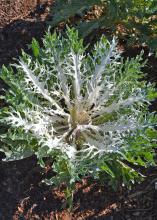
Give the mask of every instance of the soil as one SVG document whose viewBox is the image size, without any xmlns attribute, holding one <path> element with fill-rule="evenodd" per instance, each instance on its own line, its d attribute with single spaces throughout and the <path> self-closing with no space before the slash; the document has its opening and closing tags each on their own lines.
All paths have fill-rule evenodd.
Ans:
<svg viewBox="0 0 157 220">
<path fill-rule="evenodd" d="M 48 169 L 42 170 L 37 163 L 37 157 L 33 156 L 19 161 L 9 162 L 0 161 L 0 220 L 71 220 L 90 220 L 94 219 L 111 220 L 157 220 L 157 168 L 152 168 L 148 171 L 144 182 L 135 185 L 132 190 L 121 188 L 115 192 L 106 185 L 104 186 L 94 180 L 89 178 L 83 179 L 80 183 L 76 183 L 76 190 L 74 196 L 74 206 L 73 211 L 70 215 L 68 210 L 64 208 L 65 200 L 62 188 L 53 188 L 40 182 L 43 178 L 52 174 Z M 20 55 L 22 49 L 30 53 L 28 45 L 31 41 L 33 36 L 40 41 L 44 34 L 47 28 L 45 23 L 50 19 L 49 10 L 54 1 L 50 0 L 0 0 L 0 67 L 3 64 L 7 65 Z M 157 59 L 153 56 L 148 56 L 148 48 L 143 48 L 145 51 L 145 55 L 148 59 L 148 63 L 144 71 L 148 73 L 147 79 L 153 82 L 157 81 L 157 76 L 156 72 L 157 66 Z M 124 56 L 132 57 L 140 53 L 141 47 L 137 46 L 130 48 L 126 48 L 124 42 L 119 42 L 124 51 Z M 151 105 L 151 110 L 157 110 L 157 106 L 155 102 Z M 5 156 L 1 153 L 0 160 Z M 3 84 L 1 81 L 0 90 L 2 89 Z"/>
<path fill-rule="evenodd" d="M 31 41 L 33 37 L 40 40 L 44 33 L 46 28 L 46 22 L 52 2 L 52 0 L 7 0 L 1 0 L 0 5 L 0 65 L 7 64 L 12 61 L 13 58 L 17 58 L 21 52 L 21 49 L 28 51 L 28 45 Z"/>
</svg>

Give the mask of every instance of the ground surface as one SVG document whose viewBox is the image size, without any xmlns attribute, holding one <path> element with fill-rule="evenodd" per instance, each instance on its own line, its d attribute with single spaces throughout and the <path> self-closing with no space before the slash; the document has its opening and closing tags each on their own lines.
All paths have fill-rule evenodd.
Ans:
<svg viewBox="0 0 157 220">
<path fill-rule="evenodd" d="M 52 190 L 52 188 L 41 184 L 41 179 L 45 176 L 50 175 L 48 171 L 45 170 L 43 175 L 41 169 L 37 164 L 36 157 L 32 157 L 19 161 L 6 163 L 2 161 L 0 163 L 0 220 L 51 220 L 55 219 L 60 220 L 67 220 L 71 218 L 63 206 L 65 200 L 62 191 L 57 189 Z M 76 184 L 76 191 L 74 197 L 74 208 L 72 216 L 72 220 L 88 220 L 92 219 L 113 220 L 157 220 L 157 191 L 155 188 L 155 184 L 157 181 L 157 168 L 152 168 L 147 173 L 147 177 L 143 183 L 135 186 L 131 191 L 124 189 L 114 192 L 110 189 L 95 182 L 87 178 Z M 12 60 L 13 57 L 19 57 L 22 48 L 23 49 L 29 52 L 27 44 L 31 42 L 32 36 L 40 40 L 46 29 L 45 21 L 49 19 L 49 7 L 53 1 L 43 0 L 0 0 L 0 66 L 3 64 L 9 64 Z M 148 79 L 152 81 L 157 81 L 157 76 L 156 72 L 157 66 L 157 61 L 152 55 L 145 70 L 148 74 Z M 141 48 L 136 47 L 127 49 L 122 45 L 124 50 L 125 56 L 133 56 L 139 53 Z M 156 109 L 156 104 L 154 103 L 151 109 Z M 148 50 L 145 50 L 145 54 L 148 55 Z M 2 89 L 2 81 L 0 85 Z"/>
</svg>

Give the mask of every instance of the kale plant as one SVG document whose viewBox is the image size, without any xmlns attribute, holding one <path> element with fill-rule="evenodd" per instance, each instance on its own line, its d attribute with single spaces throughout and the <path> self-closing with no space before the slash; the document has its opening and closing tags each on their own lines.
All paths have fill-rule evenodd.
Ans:
<svg viewBox="0 0 157 220">
<path fill-rule="evenodd" d="M 156 17 L 157 9 L 157 5 L 156 0 L 101 0 L 87 0 L 83 1 L 71 0 L 72 1 L 64 0 L 57 0 L 52 8 L 52 13 L 53 17 L 49 24 L 52 27 L 56 27 L 62 22 L 70 23 L 70 19 L 73 17 L 76 17 L 73 22 L 73 25 L 75 25 L 82 37 L 86 37 L 90 35 L 90 37 L 94 30 L 100 29 L 104 29 L 109 30 L 110 33 L 118 36 L 123 39 L 127 40 L 129 44 L 139 43 L 144 45 L 144 44 L 149 46 L 151 50 L 156 50 L 157 46 L 157 15 Z M 98 11 L 102 11 L 99 16 L 95 16 L 95 19 L 90 19 L 88 14 L 92 9 L 95 5 L 99 7 Z M 87 17 L 85 20 L 85 15 L 87 15 Z"/>
<path fill-rule="evenodd" d="M 156 146 L 156 140 L 157 134 L 155 127 L 157 120 L 155 113 L 149 113 L 148 108 L 150 101 L 154 99 L 157 95 L 156 91 L 153 85 L 144 81 L 141 69 L 145 64 L 142 60 L 142 54 L 135 58 L 124 60 L 117 48 L 117 43 L 114 37 L 111 43 L 104 36 L 96 43 L 92 52 L 87 52 L 87 48 L 83 46 L 83 40 L 78 38 L 78 32 L 74 29 L 67 28 L 65 36 L 47 33 L 43 40 L 43 48 L 40 48 L 38 42 L 34 39 L 32 43 L 33 57 L 23 52 L 22 55 L 17 63 L 7 68 L 3 65 L 0 76 L 9 87 L 5 92 L 1 99 L 5 100 L 6 105 L 0 110 L 0 118 L 1 124 L 5 125 L 5 131 L 1 132 L 1 150 L 6 153 L 6 160 L 17 160 L 35 154 L 39 160 L 40 166 L 45 166 L 46 158 L 52 158 L 52 168 L 56 174 L 50 179 L 44 180 L 49 184 L 58 184 L 65 183 L 67 187 L 66 196 L 70 203 L 75 181 L 80 181 L 82 177 L 90 176 L 99 179 L 106 173 L 106 180 L 114 186 L 118 183 L 128 185 L 136 179 L 143 175 L 134 169 L 136 164 L 144 167 L 155 165 L 154 158 L 154 150 Z"/>
</svg>

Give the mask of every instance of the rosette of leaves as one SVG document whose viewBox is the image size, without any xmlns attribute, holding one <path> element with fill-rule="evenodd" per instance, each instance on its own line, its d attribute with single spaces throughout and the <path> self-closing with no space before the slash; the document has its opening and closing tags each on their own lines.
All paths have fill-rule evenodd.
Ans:
<svg viewBox="0 0 157 220">
<path fill-rule="evenodd" d="M 45 158 L 52 158 L 52 168 L 57 174 L 50 179 L 45 181 L 49 184 L 54 184 L 58 185 L 63 182 L 67 184 L 67 198 L 71 196 L 75 181 L 79 180 L 87 175 L 96 178 L 102 177 L 103 172 L 107 174 L 107 179 L 114 187 L 117 181 L 128 185 L 141 175 L 132 168 L 136 165 L 145 166 L 155 165 L 154 158 L 154 150 L 156 146 L 156 140 L 157 134 L 155 128 L 157 119 L 154 113 L 149 113 L 148 108 L 149 104 L 157 95 L 153 85 L 142 80 L 143 76 L 141 69 L 145 64 L 142 60 L 142 54 L 132 59 L 123 60 L 120 53 L 117 48 L 117 43 L 114 37 L 111 43 L 103 36 L 98 43 L 95 44 L 93 51 L 89 53 L 83 45 L 83 40 L 78 38 L 78 32 L 74 29 L 68 28 L 64 37 L 60 34 L 54 33 L 52 36 L 48 31 L 43 40 L 43 48 L 40 48 L 36 40 L 32 40 L 33 57 L 23 52 L 22 55 L 17 63 L 7 68 L 3 65 L 0 76 L 9 87 L 1 97 L 6 103 L 5 107 L 1 109 L 0 115 L 1 123 L 5 125 L 5 130 L 1 133 L 0 140 L 4 143 L 1 148 L 6 154 L 6 160 L 14 160 L 23 158 L 32 154 L 36 154 L 42 167 L 45 166 Z"/>
</svg>

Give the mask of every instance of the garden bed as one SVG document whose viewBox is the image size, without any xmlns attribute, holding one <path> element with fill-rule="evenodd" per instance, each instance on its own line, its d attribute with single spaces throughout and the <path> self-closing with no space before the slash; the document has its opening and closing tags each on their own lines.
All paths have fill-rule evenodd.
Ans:
<svg viewBox="0 0 157 220">
<path fill-rule="evenodd" d="M 47 186 L 41 182 L 42 178 L 50 175 L 49 167 L 43 170 L 39 167 L 35 156 L 18 161 L 7 163 L 3 161 L 0 162 L 0 220 L 32 220 L 39 219 L 44 220 L 55 219 L 59 220 L 60 219 L 66 220 L 70 219 L 68 212 L 64 207 L 65 200 L 62 188 L 58 189 Z M 131 191 L 124 188 L 119 188 L 119 191 L 115 192 L 107 186 L 103 186 L 99 183 L 89 178 L 83 179 L 81 183 L 76 183 L 76 191 L 74 197 L 74 207 L 72 217 L 75 220 L 92 219 L 115 220 L 157 220 L 157 189 L 155 189 L 155 184 L 157 181 L 157 169 L 153 168 L 146 172 L 146 178 L 144 182 L 135 186 Z M 34 37 L 40 41 L 44 34 L 46 29 L 46 22 L 49 18 L 49 9 L 52 1 L 41 0 L 39 1 L 28 1 L 20 0 L 4 1 L 2 0 L 0 8 L 0 65 L 12 63 L 12 57 L 16 58 L 21 54 L 21 48 L 29 52 L 27 44 L 31 42 L 32 37 Z M 148 74 L 148 81 L 157 82 L 157 76 L 156 72 L 157 64 L 157 60 L 154 56 L 150 56 L 149 61 L 145 69 Z M 124 55 L 130 57 L 134 56 L 140 52 L 142 48 L 137 46 L 133 48 L 127 48 L 126 50 L 125 44 L 121 43 L 120 46 L 124 51 Z M 153 103 L 151 110 L 157 110 L 156 103 Z M 144 48 L 146 57 L 149 53 L 147 48 Z M 3 86 L 2 82 L 0 90 L 1 90 Z M 21 7 L 22 4 L 26 7 Z M 2 158 L 4 155 L 0 154 Z"/>
</svg>

